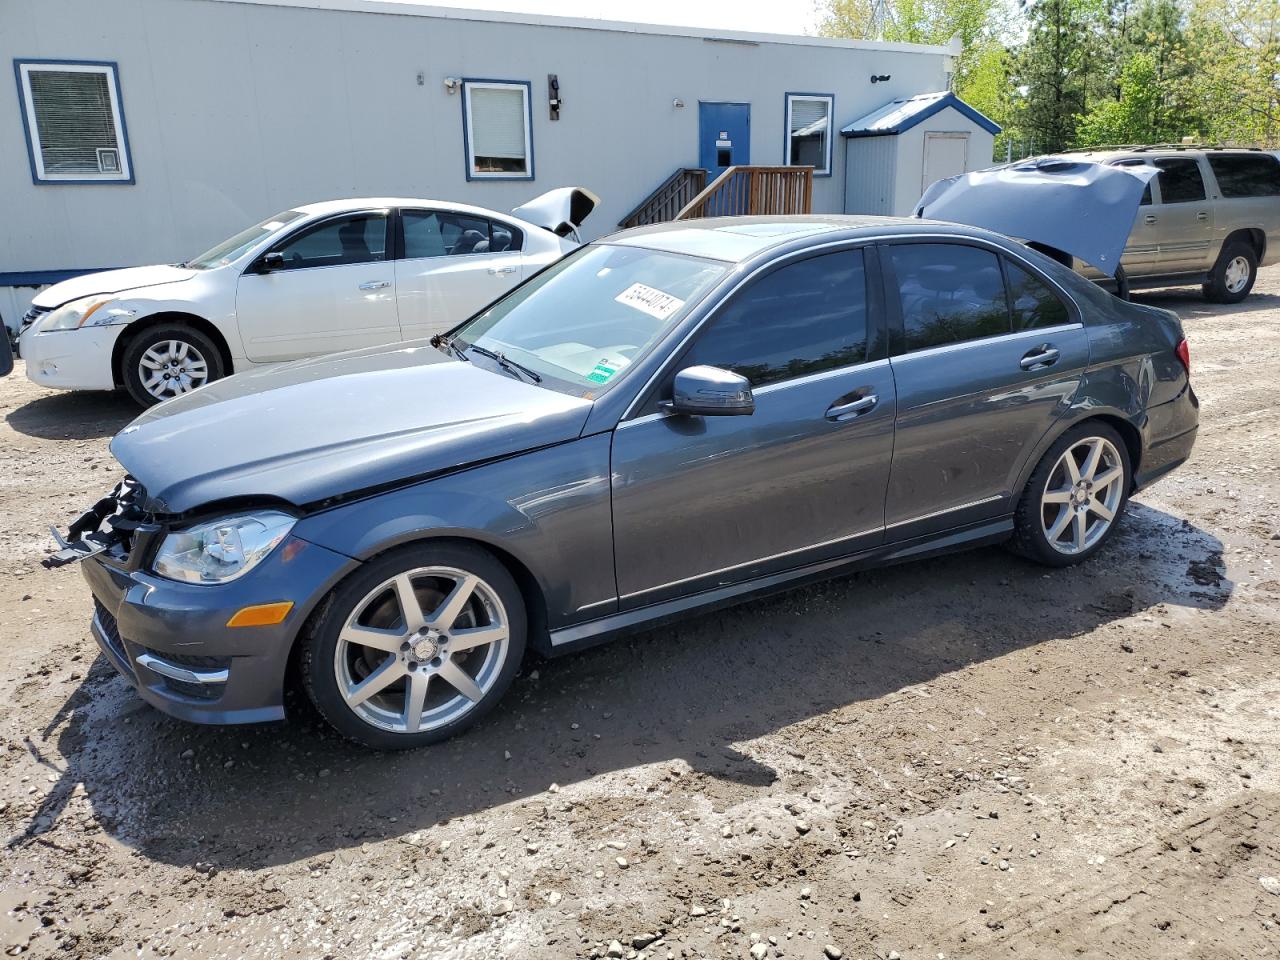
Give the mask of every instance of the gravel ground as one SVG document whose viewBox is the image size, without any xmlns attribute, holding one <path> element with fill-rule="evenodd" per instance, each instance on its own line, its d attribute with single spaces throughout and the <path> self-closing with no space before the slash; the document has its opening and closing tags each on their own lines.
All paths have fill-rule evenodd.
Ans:
<svg viewBox="0 0 1280 960">
<path fill-rule="evenodd" d="M 48 393 L 16 374 L 0 382 L 0 572 L 0 627 L 10 653 L 0 666 L 0 770 L 0 950 L 40 957 L 647 958 L 1280 957 L 1280 548 L 1280 437 L 1274 397 L 1280 374 L 1280 267 L 1241 306 L 1212 307 L 1184 289 L 1144 297 L 1185 317 L 1202 411 L 1200 442 L 1190 464 L 1139 497 L 1110 548 L 1082 568 L 1050 573 L 995 548 L 833 581 L 564 659 L 527 665 L 501 709 L 462 740 L 409 755 L 369 755 L 328 735 L 303 705 L 290 723 L 228 730 L 185 725 L 144 706 L 98 655 L 87 630 L 91 601 L 77 570 L 42 571 L 47 522 L 63 523 L 116 480 L 106 441 L 134 412 L 121 397 Z"/>
</svg>

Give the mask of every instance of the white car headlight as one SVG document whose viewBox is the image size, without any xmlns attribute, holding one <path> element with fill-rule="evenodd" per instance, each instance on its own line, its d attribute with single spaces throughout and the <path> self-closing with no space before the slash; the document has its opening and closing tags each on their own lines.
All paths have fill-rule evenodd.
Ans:
<svg viewBox="0 0 1280 960">
<path fill-rule="evenodd" d="M 106 326 L 128 323 L 134 319 L 136 312 L 113 302 L 113 297 L 97 295 L 81 298 L 67 303 L 50 312 L 40 324 L 40 332 L 46 332 L 76 329 L 87 326 Z"/>
<path fill-rule="evenodd" d="M 242 576 L 263 560 L 285 537 L 296 521 L 294 517 L 278 511 L 263 511 L 257 513 L 224 518 L 168 534 L 160 547 L 152 566 L 155 573 L 172 580 L 203 584 L 224 583 Z"/>
</svg>

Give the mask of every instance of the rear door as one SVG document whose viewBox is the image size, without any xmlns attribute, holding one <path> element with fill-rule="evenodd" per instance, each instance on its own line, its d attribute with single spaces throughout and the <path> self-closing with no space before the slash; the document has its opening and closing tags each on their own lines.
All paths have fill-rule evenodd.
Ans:
<svg viewBox="0 0 1280 960">
<path fill-rule="evenodd" d="M 466 319 L 519 283 L 525 273 L 521 252 L 525 233 L 513 224 L 464 213 L 424 209 L 402 209 L 398 237 L 399 259 L 394 263 L 400 327 L 406 340 L 427 337 L 444 331 Z"/>
<path fill-rule="evenodd" d="M 1152 163 L 1162 171 L 1158 176 L 1159 203 L 1152 205 L 1145 216 L 1155 218 L 1154 231 L 1158 244 L 1158 254 L 1153 274 L 1170 274 L 1208 270 L 1212 264 L 1213 242 L 1213 205 L 1208 198 L 1200 161 L 1191 156 L 1157 157 Z"/>
<path fill-rule="evenodd" d="M 1089 359 L 1088 340 L 1075 305 L 1028 265 L 981 245 L 931 241 L 887 244 L 882 249 L 887 297 L 897 325 L 891 361 L 898 399 L 893 459 L 885 510 L 887 541 L 902 540 L 1008 514 L 1017 491 L 1013 487 L 1028 456 L 1075 393 Z"/>
<path fill-rule="evenodd" d="M 246 269 L 237 282 L 236 307 L 237 321 L 248 358 L 254 362 L 275 362 L 398 341 L 400 336 L 395 297 L 394 268 L 390 258 L 389 213 L 386 209 L 343 214 L 304 227 L 277 242 Z M 269 269 L 264 262 L 265 253 L 281 253 L 282 265 Z"/>
<path fill-rule="evenodd" d="M 736 291 L 704 324 L 640 415 L 617 426 L 612 451 L 613 516 L 617 574 L 622 608 L 636 607 L 856 552 L 882 542 L 885 492 L 893 440 L 894 387 L 884 349 L 877 283 L 868 291 L 866 263 L 875 259 L 859 248 L 813 256 L 782 265 Z M 657 401 L 670 395 L 670 381 L 678 370 L 702 364 L 733 370 L 752 382 L 756 407 L 752 416 L 678 416 L 659 411 Z"/>
</svg>

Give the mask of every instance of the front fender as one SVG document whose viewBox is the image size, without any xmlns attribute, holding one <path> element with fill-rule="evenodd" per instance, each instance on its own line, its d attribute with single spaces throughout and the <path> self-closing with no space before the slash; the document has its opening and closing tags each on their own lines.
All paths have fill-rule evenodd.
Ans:
<svg viewBox="0 0 1280 960">
<path fill-rule="evenodd" d="M 613 557 L 609 464 L 610 434 L 599 434 L 418 483 L 309 515 L 297 524 L 293 535 L 362 561 L 405 543 L 448 537 L 475 541 L 515 560 L 532 576 L 542 594 L 550 630 L 614 612 L 617 596 Z"/>
</svg>

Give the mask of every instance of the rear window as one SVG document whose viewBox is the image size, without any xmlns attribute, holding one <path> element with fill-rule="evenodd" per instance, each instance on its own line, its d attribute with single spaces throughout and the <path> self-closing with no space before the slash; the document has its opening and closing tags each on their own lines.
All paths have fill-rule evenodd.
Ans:
<svg viewBox="0 0 1280 960">
<path fill-rule="evenodd" d="M 1208 154 L 1208 162 L 1218 183 L 1223 198 L 1239 198 L 1273 196 L 1280 196 L 1280 160 L 1270 154 Z"/>
<path fill-rule="evenodd" d="M 1203 178 L 1197 161 L 1189 158 L 1157 158 L 1153 165 L 1160 169 L 1159 180 L 1161 199 L 1166 204 L 1201 201 L 1206 198 Z"/>
</svg>

